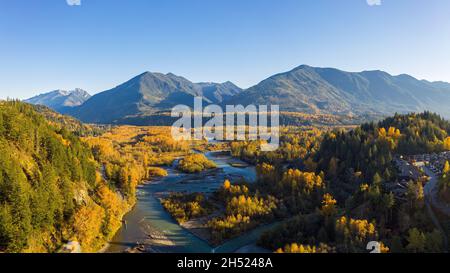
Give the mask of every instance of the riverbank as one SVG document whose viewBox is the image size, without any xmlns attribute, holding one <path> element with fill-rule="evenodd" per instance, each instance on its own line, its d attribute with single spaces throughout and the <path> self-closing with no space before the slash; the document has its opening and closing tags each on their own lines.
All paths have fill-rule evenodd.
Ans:
<svg viewBox="0 0 450 273">
<path fill-rule="evenodd" d="M 225 209 L 221 208 L 216 210 L 211 214 L 203 217 L 192 219 L 190 220 L 180 224 L 180 226 L 201 240 L 205 241 L 206 242 L 212 247 L 216 247 L 216 246 L 212 240 L 210 228 L 209 230 L 208 226 L 208 222 L 214 218 L 219 217 L 222 215 Z M 217 205 L 218 208 L 221 205 Z"/>
<path fill-rule="evenodd" d="M 224 241 L 219 244 L 214 244 L 211 239 L 211 234 L 207 227 L 203 224 L 204 220 L 198 221 L 198 219 L 189 221 L 179 225 L 192 234 L 200 239 L 208 243 L 212 250 L 212 252 L 218 252 L 225 251 L 221 253 L 270 253 L 271 251 L 258 246 L 256 243 L 261 235 L 265 232 L 275 227 L 280 223 L 275 223 L 257 226 L 257 227 L 241 234 L 238 236 L 228 239 Z"/>
<path fill-rule="evenodd" d="M 124 212 L 123 213 L 122 217 L 120 218 L 120 222 L 124 224 L 124 220 L 123 220 L 128 213 L 133 209 L 136 203 L 134 201 L 134 204 L 128 205 Z M 107 240 L 103 245 L 96 253 L 106 253 L 111 246 L 110 244 L 110 240 Z M 119 226 L 112 233 L 114 234 L 113 238 L 117 233 L 122 227 L 123 226 Z"/>
<path fill-rule="evenodd" d="M 228 240 L 217 246 L 210 246 L 209 251 L 203 252 L 201 253 L 259 253 L 257 254 L 266 253 L 273 253 L 269 250 L 261 247 L 256 244 L 257 239 L 261 236 L 261 234 L 275 227 L 278 223 L 258 227 L 235 238 Z M 133 246 L 131 246 L 123 251 L 126 253 L 163 253 L 155 247 L 156 245 L 170 247 L 176 246 L 174 242 L 170 240 L 165 236 L 148 234 L 148 239 L 143 242 L 138 242 Z M 204 240 L 204 236 L 192 232 L 192 228 L 188 231 L 201 240 Z"/>
</svg>

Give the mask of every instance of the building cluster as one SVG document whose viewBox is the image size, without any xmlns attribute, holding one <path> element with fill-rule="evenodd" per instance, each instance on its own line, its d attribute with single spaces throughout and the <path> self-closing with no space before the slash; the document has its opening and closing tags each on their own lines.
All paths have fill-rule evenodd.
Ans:
<svg viewBox="0 0 450 273">
<path fill-rule="evenodd" d="M 396 196 L 396 198 L 401 200 L 405 199 L 409 183 L 414 182 L 420 182 L 424 183 L 428 182 L 429 178 L 424 172 L 423 168 L 426 167 L 438 176 L 442 175 L 442 171 L 447 160 L 450 161 L 450 152 L 443 152 L 441 153 L 425 154 L 406 156 L 396 156 L 393 162 L 398 171 L 398 178 L 396 182 L 388 182 L 384 184 L 385 188 Z"/>
<path fill-rule="evenodd" d="M 405 200 L 405 195 L 406 195 L 409 183 L 419 181 L 424 177 L 422 170 L 418 166 L 407 160 L 401 156 L 399 156 L 394 159 L 394 164 L 397 169 L 398 173 L 397 177 L 398 177 L 397 181 L 393 182 L 388 182 L 384 183 L 385 189 L 393 193 L 397 199 L 401 200 Z"/>
<path fill-rule="evenodd" d="M 394 163 L 395 165 L 398 170 L 398 180 L 401 181 L 418 181 L 422 174 L 421 170 L 419 166 L 413 162 L 400 156 L 394 159 Z"/>
<path fill-rule="evenodd" d="M 448 151 L 446 152 L 429 154 L 425 154 L 409 156 L 405 157 L 404 159 L 409 162 L 415 166 L 419 168 L 426 166 L 434 173 L 439 176 L 442 175 L 442 171 L 446 162 L 446 161 L 450 161 L 450 152 Z"/>
</svg>

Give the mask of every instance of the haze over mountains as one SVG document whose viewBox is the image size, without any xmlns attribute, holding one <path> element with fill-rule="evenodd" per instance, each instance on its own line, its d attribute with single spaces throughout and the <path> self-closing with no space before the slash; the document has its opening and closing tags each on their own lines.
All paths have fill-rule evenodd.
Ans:
<svg viewBox="0 0 450 273">
<path fill-rule="evenodd" d="M 82 102 L 81 100 L 74 102 L 67 97 L 63 100 L 58 96 L 47 95 L 41 95 L 26 101 L 35 104 L 43 104 L 63 113 L 71 115 L 85 122 L 94 123 L 129 123 L 130 117 L 140 117 L 153 116 L 159 112 L 169 111 L 174 106 L 179 104 L 192 105 L 194 96 L 203 96 L 204 103 L 243 105 L 256 104 L 279 104 L 281 111 L 301 112 L 313 114 L 356 115 L 387 115 L 395 113 L 416 112 L 428 110 L 450 118 L 450 84 L 443 82 L 430 82 L 416 79 L 406 74 L 394 76 L 382 71 L 347 72 L 332 68 L 318 68 L 302 65 L 288 72 L 275 75 L 244 91 L 231 82 L 221 83 L 194 83 L 178 75 L 146 72 L 112 89 L 98 94 Z"/>
</svg>

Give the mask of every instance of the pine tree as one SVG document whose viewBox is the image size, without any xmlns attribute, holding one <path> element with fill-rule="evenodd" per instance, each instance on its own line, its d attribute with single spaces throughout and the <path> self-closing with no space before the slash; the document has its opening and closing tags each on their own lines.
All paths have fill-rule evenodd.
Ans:
<svg viewBox="0 0 450 273">
<path fill-rule="evenodd" d="M 414 228 L 409 231 L 408 239 L 407 237 L 408 244 L 406 247 L 407 250 L 411 252 L 417 253 L 424 252 L 425 248 L 426 239 L 424 234 L 416 228 Z"/>
<path fill-rule="evenodd" d="M 383 183 L 383 178 L 377 173 L 376 172 L 373 178 L 373 184 L 376 185 L 381 185 L 382 181 Z"/>
</svg>

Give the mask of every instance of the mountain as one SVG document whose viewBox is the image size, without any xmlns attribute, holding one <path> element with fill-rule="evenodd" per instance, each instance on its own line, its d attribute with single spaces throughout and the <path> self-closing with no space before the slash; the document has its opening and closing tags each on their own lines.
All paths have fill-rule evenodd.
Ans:
<svg viewBox="0 0 450 273">
<path fill-rule="evenodd" d="M 68 113 L 85 122 L 96 123 L 121 123 L 121 120 L 131 117 L 146 115 L 152 115 L 160 111 L 166 111 L 179 104 L 192 106 L 195 96 L 203 96 L 205 104 L 220 103 L 234 95 L 238 94 L 242 90 L 233 84 L 228 82 L 222 84 L 212 83 L 194 83 L 184 78 L 171 73 L 166 74 L 146 72 L 110 90 L 95 95 L 81 106 L 71 109 Z"/>
<path fill-rule="evenodd" d="M 275 75 L 250 88 L 226 101 L 227 104 L 278 104 L 283 111 L 329 114 L 355 114 L 359 115 L 376 114 L 386 115 L 397 112 L 416 112 L 426 110 L 434 111 L 446 116 L 450 116 L 450 110 L 448 106 L 450 102 L 450 83 L 421 81 L 407 75 L 394 76 L 382 71 L 347 72 L 332 68 L 318 68 L 302 65 L 288 72 Z"/>
<path fill-rule="evenodd" d="M 25 100 L 26 103 L 37 105 L 43 105 L 48 107 L 59 112 L 63 112 L 67 111 L 67 109 L 81 105 L 91 97 L 88 92 L 78 88 L 77 89 L 70 91 L 61 90 L 57 90 L 39 95 L 29 99 Z"/>
<path fill-rule="evenodd" d="M 198 85 L 202 88 L 203 94 L 203 96 L 207 98 L 207 99 L 216 103 L 220 103 L 230 99 L 234 96 L 242 92 L 242 89 L 238 87 L 231 82 L 228 82 L 230 81 L 221 84 L 215 83 L 198 83 Z"/>
<path fill-rule="evenodd" d="M 173 121 L 167 114 L 173 106 L 180 104 L 192 106 L 194 97 L 203 96 L 204 104 L 234 105 L 265 104 L 279 105 L 281 111 L 310 114 L 333 115 L 370 119 L 395 113 L 420 112 L 426 110 L 438 113 L 446 117 L 450 117 L 450 83 L 420 80 L 405 74 L 394 76 L 382 71 L 348 72 L 332 68 L 320 68 L 303 65 L 288 72 L 275 75 L 244 91 L 231 82 L 219 83 L 194 83 L 178 75 L 146 72 L 112 89 L 95 95 L 83 103 L 85 96 L 80 100 L 71 100 L 75 93 L 56 91 L 28 100 L 28 102 L 43 104 L 79 119 L 84 122 L 109 124 L 164 125 Z"/>
</svg>

